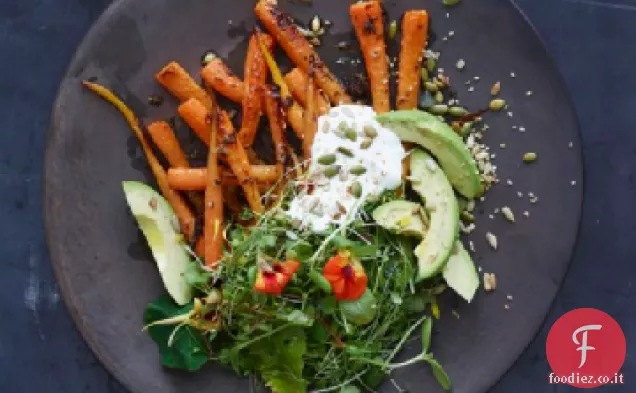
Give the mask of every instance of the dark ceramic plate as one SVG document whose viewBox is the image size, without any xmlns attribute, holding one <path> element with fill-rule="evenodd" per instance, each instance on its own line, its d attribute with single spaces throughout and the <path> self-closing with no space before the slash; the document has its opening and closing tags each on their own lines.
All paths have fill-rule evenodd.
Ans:
<svg viewBox="0 0 636 393">
<path fill-rule="evenodd" d="M 150 180 L 140 149 L 121 118 L 112 108 L 80 87 L 80 80 L 93 77 L 114 88 L 136 110 L 144 122 L 167 118 L 175 114 L 175 102 L 169 98 L 159 109 L 145 104 L 148 96 L 163 93 L 151 76 L 170 60 L 179 60 L 193 75 L 198 75 L 200 55 L 213 48 L 241 75 L 246 33 L 254 25 L 253 0 L 177 0 L 128 0 L 116 2 L 94 26 L 78 50 L 61 87 L 55 107 L 46 156 L 45 201 L 48 242 L 63 295 L 80 330 L 103 364 L 134 393 L 246 392 L 251 389 L 249 381 L 235 377 L 231 371 L 212 365 L 193 375 L 162 369 L 154 343 L 141 331 L 144 306 L 163 292 L 160 279 L 125 205 L 121 180 Z M 443 50 L 441 64 L 447 71 L 463 105 L 475 109 L 490 101 L 490 85 L 501 79 L 503 96 L 510 102 L 510 112 L 486 116 L 490 129 L 486 134 L 502 180 L 477 208 L 478 228 L 470 237 L 476 247 L 476 262 L 484 271 L 497 273 L 498 289 L 492 294 L 479 294 L 471 306 L 451 297 L 442 307 L 443 318 L 437 325 L 433 349 L 450 374 L 457 393 L 483 393 L 492 386 L 513 363 L 537 332 L 566 272 L 576 238 L 582 199 L 582 163 L 576 118 L 562 80 L 532 28 L 512 4 L 501 0 L 466 1 L 456 8 L 445 8 L 439 0 L 385 1 L 390 19 L 399 18 L 403 10 L 425 6 L 430 10 L 435 38 L 433 48 Z M 351 38 L 346 1 L 316 0 L 313 7 L 285 0 L 280 4 L 304 22 L 317 12 L 335 23 L 319 52 L 339 76 L 351 74 L 351 65 L 335 65 L 339 56 L 359 57 L 357 51 L 342 53 L 334 48 L 337 41 Z M 394 376 L 402 387 L 412 392 L 440 391 L 425 366 L 414 366 Z M 508 223 L 493 210 L 507 204 L 517 215 L 517 224 Z M 486 230 L 499 236 L 499 251 L 491 251 L 485 239 Z M 520 158 L 527 150 L 539 153 L 536 163 L 525 166 Z M 462 73 L 454 68 L 459 57 L 467 62 Z M 538 196 L 538 203 L 530 204 L 528 193 Z M 475 89 L 472 93 L 464 83 L 470 79 Z M 178 125 L 186 143 L 188 130 Z M 394 391 L 387 384 L 383 391 Z"/>
</svg>

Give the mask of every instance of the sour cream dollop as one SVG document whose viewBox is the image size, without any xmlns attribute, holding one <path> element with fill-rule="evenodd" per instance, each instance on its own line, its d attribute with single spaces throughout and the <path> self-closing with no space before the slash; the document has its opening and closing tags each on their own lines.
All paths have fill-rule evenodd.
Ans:
<svg viewBox="0 0 636 393">
<path fill-rule="evenodd" d="M 298 221 L 303 228 L 308 228 L 317 233 L 324 232 L 330 224 L 339 225 L 356 213 L 364 200 L 370 196 L 378 196 L 386 190 L 396 189 L 402 183 L 402 161 L 406 154 L 400 140 L 395 134 L 378 123 L 375 119 L 376 114 L 371 107 L 356 105 L 341 105 L 332 109 L 318 119 L 318 128 L 312 148 L 312 157 L 307 181 L 314 186 L 293 198 L 287 213 L 290 217 Z"/>
</svg>

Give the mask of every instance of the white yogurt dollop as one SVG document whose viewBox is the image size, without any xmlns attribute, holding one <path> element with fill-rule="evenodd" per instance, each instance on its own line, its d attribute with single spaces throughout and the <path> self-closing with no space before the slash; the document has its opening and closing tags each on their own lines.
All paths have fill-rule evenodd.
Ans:
<svg viewBox="0 0 636 393">
<path fill-rule="evenodd" d="M 356 105 L 342 105 L 334 108 L 318 119 L 318 128 L 312 148 L 312 158 L 309 170 L 309 180 L 314 186 L 310 193 L 303 193 L 294 198 L 287 213 L 291 218 L 299 221 L 302 227 L 307 227 L 316 232 L 324 232 L 330 224 L 340 224 L 355 213 L 365 199 L 372 195 L 377 196 L 386 190 L 396 189 L 402 182 L 402 161 L 406 154 L 400 140 L 394 133 L 380 125 L 375 119 L 376 114 L 371 107 Z M 335 155 L 335 163 L 326 165 L 318 162 L 327 155 Z M 358 198 L 350 193 L 351 187 L 357 182 L 361 187 L 361 194 Z M 331 178 L 326 175 L 324 171 L 335 166 L 339 168 L 339 173 Z M 357 169 L 364 168 L 365 172 L 357 175 L 350 172 L 352 168 Z"/>
</svg>

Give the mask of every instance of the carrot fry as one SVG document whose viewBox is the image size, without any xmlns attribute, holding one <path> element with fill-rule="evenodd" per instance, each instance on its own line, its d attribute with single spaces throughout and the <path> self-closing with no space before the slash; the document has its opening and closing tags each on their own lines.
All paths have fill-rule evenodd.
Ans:
<svg viewBox="0 0 636 393">
<path fill-rule="evenodd" d="M 298 101 L 302 106 L 306 106 L 307 100 L 306 101 L 305 88 L 308 83 L 308 78 L 304 72 L 298 68 L 294 68 L 293 70 L 287 73 L 284 77 L 286 83 L 289 87 L 294 99 Z M 317 106 L 318 113 L 322 115 L 329 111 L 330 105 L 328 98 L 318 89 L 316 89 L 314 101 Z"/>
<path fill-rule="evenodd" d="M 200 236 L 197 241 L 195 245 L 194 251 L 197 256 L 201 258 L 205 258 L 205 240 L 204 236 Z"/>
<path fill-rule="evenodd" d="M 208 113 L 202 103 L 196 99 L 192 98 L 179 105 L 177 111 L 199 138 L 202 141 L 208 146 L 210 145 L 210 136 L 209 132 L 206 132 L 207 124 L 206 115 Z"/>
<path fill-rule="evenodd" d="M 191 98 L 196 98 L 209 110 L 213 110 L 214 104 L 211 98 L 207 93 L 187 72 L 182 66 L 175 62 L 171 62 L 155 75 L 157 81 L 180 101 L 183 102 Z"/>
<path fill-rule="evenodd" d="M 384 39 L 384 27 L 382 6 L 379 1 L 364 1 L 350 5 L 350 17 L 363 54 L 371 89 L 373 105 L 376 113 L 390 112 L 389 74 L 388 65 L 388 60 L 386 52 L 386 45 Z"/>
<path fill-rule="evenodd" d="M 245 85 L 227 66 L 221 58 L 213 58 L 201 71 L 201 75 L 206 85 L 234 102 L 242 103 L 245 95 Z"/>
<path fill-rule="evenodd" d="M 304 157 L 305 161 L 311 158 L 311 152 L 315 134 L 317 129 L 317 111 L 315 99 L 315 92 L 313 59 L 310 59 L 311 65 L 308 74 L 308 79 L 305 91 L 306 101 L 306 105 L 304 115 L 304 137 L 302 143 Z"/>
<path fill-rule="evenodd" d="M 276 161 L 281 167 L 285 165 L 287 155 L 286 150 L 287 143 L 284 130 L 285 126 L 283 118 L 283 112 L 281 104 L 279 100 L 280 96 L 278 89 L 273 86 L 268 86 L 265 97 L 265 104 L 266 114 L 269 122 L 269 126 L 274 148 L 275 157 Z"/>
<path fill-rule="evenodd" d="M 172 167 L 189 167 L 189 163 L 184 152 L 179 143 L 172 129 L 168 123 L 164 121 L 158 121 L 148 125 L 147 129 L 154 143 L 158 148 Z"/>
<path fill-rule="evenodd" d="M 167 173 L 168 183 L 172 189 L 186 191 L 200 191 L 206 188 L 208 173 L 206 168 L 170 168 Z M 271 183 L 277 181 L 281 174 L 281 170 L 278 166 L 270 165 L 253 165 L 251 168 L 254 180 L 260 183 Z M 221 167 L 220 172 L 220 180 L 223 185 L 239 185 L 239 181 L 231 171 Z"/>
<path fill-rule="evenodd" d="M 207 266 L 217 266 L 222 258 L 223 248 L 223 238 L 222 234 L 223 220 L 223 203 L 221 183 L 218 159 L 217 143 L 218 125 L 220 114 L 220 110 L 217 106 L 216 114 L 210 118 L 210 145 L 207 166 L 207 173 L 205 193 L 204 222 L 204 237 L 205 241 L 204 254 L 204 261 Z"/>
<path fill-rule="evenodd" d="M 172 207 L 179 221 L 181 230 L 188 241 L 191 241 L 194 235 L 195 225 L 195 216 L 182 197 L 175 191 L 169 187 L 166 172 L 153 152 L 143 133 L 139 121 L 129 107 L 123 102 L 112 92 L 103 86 L 90 82 L 84 81 L 83 85 L 90 90 L 114 106 L 125 118 L 134 134 L 139 141 L 155 178 L 160 191 Z"/>
<path fill-rule="evenodd" d="M 241 142 L 246 147 L 252 146 L 257 131 L 259 120 L 263 113 L 263 97 L 264 87 L 268 73 L 268 67 L 260 47 L 261 42 L 269 53 L 273 48 L 274 41 L 269 35 L 263 34 L 253 34 L 249 41 L 244 70 L 244 84 L 245 94 L 242 103 L 243 114 L 242 117 L 242 125 L 238 135 Z"/>
<path fill-rule="evenodd" d="M 429 17 L 427 11 L 423 10 L 411 10 L 404 14 L 402 25 L 402 37 L 399 61 L 399 75 L 396 106 L 398 110 L 413 109 L 417 109 L 421 83 L 421 69 L 424 52 L 428 38 L 428 29 Z"/>
<path fill-rule="evenodd" d="M 255 8 L 255 12 L 258 18 L 265 27 L 274 37 L 276 41 L 283 49 L 293 63 L 307 73 L 310 67 L 309 60 L 311 56 L 316 60 L 315 75 L 316 84 L 322 89 L 329 98 L 332 104 L 350 103 L 351 99 L 346 92 L 344 88 L 323 62 L 319 58 L 318 54 L 307 40 L 300 32 L 291 17 L 277 8 L 275 2 L 267 1 L 259 1 Z"/>
</svg>

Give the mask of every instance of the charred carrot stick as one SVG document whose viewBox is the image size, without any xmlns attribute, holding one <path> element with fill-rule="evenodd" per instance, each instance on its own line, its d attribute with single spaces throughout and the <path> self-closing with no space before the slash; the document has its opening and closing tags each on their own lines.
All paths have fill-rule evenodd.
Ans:
<svg viewBox="0 0 636 393">
<path fill-rule="evenodd" d="M 220 110 L 217 106 L 215 116 L 208 117 L 210 125 L 210 146 L 208 156 L 205 194 L 204 217 L 204 237 L 205 241 L 204 252 L 204 261 L 207 266 L 218 266 L 221 260 L 223 251 L 223 203 L 221 182 L 218 157 L 217 139 L 218 129 L 218 123 L 220 115 Z"/>
<path fill-rule="evenodd" d="M 201 75 L 206 85 L 232 101 L 241 104 L 245 96 L 245 83 L 237 77 L 220 58 L 217 57 L 211 60 L 201 71 Z"/>
<path fill-rule="evenodd" d="M 314 76 L 313 59 L 311 59 L 311 65 L 308 74 L 308 79 L 305 91 L 306 103 L 304 115 L 304 136 L 302 144 L 303 149 L 304 159 L 307 160 L 311 158 L 311 151 L 317 127 L 317 111 L 315 99 L 315 95 L 316 91 L 314 83 Z"/>
<path fill-rule="evenodd" d="M 267 1 L 259 1 L 254 9 L 257 17 L 282 48 L 295 65 L 302 69 L 304 72 L 308 72 L 310 67 L 309 60 L 311 56 L 316 60 L 315 73 L 316 84 L 322 89 L 329 98 L 332 104 L 349 103 L 351 99 L 346 92 L 335 76 L 320 59 L 317 53 L 305 37 L 301 34 L 293 20 L 290 16 L 284 13 L 276 6 L 275 2 Z"/>
<path fill-rule="evenodd" d="M 417 108 L 421 83 L 421 69 L 424 53 L 428 38 L 428 31 L 429 17 L 427 11 L 423 10 L 411 10 L 404 14 L 402 25 L 402 33 L 403 31 L 399 61 L 399 73 L 396 106 L 398 110 L 407 109 L 413 109 Z"/>
<path fill-rule="evenodd" d="M 172 128 L 166 121 L 158 121 L 150 124 L 147 127 L 148 132 L 152 140 L 171 166 L 178 168 L 182 167 L 183 168 L 190 166 L 185 153 L 180 145 Z"/>
<path fill-rule="evenodd" d="M 298 68 L 294 68 L 293 70 L 287 73 L 284 77 L 284 79 L 289 88 L 294 99 L 298 101 L 302 106 L 306 106 L 307 100 L 306 101 L 305 88 L 308 83 L 308 78 L 304 72 Z M 328 98 L 324 96 L 320 89 L 316 89 L 314 101 L 317 106 L 318 114 L 324 114 L 329 110 L 330 106 Z"/>
<path fill-rule="evenodd" d="M 278 88 L 273 86 L 269 86 L 266 91 L 265 100 L 265 104 L 266 114 L 269 122 L 269 126 L 274 148 L 276 162 L 282 167 L 286 164 L 287 153 L 286 149 L 287 143 L 284 130 L 285 128 L 285 123 L 283 117 L 283 110 L 280 101 L 280 93 Z"/>
<path fill-rule="evenodd" d="M 203 259 L 205 258 L 205 240 L 204 236 L 200 236 L 197 241 L 195 245 L 194 251 L 197 256 Z"/>
<path fill-rule="evenodd" d="M 206 131 L 207 125 L 206 115 L 208 111 L 203 111 L 205 108 L 201 102 L 194 98 L 191 98 L 178 106 L 177 111 L 199 138 L 202 141 L 208 146 L 210 145 L 210 133 Z"/>
<path fill-rule="evenodd" d="M 363 54 L 371 89 L 373 106 L 377 113 L 390 112 L 389 74 L 384 33 L 383 11 L 380 3 L 376 1 L 364 1 L 350 5 L 350 17 Z"/>
<path fill-rule="evenodd" d="M 83 82 L 84 86 L 114 106 L 125 118 L 133 133 L 139 141 L 155 178 L 160 191 L 172 207 L 179 221 L 181 230 L 188 241 L 193 240 L 195 225 L 195 216 L 182 197 L 175 191 L 169 187 L 166 172 L 153 152 L 143 133 L 139 121 L 130 108 L 112 92 L 103 86 L 90 82 Z"/>
<path fill-rule="evenodd" d="M 263 44 L 269 53 L 273 48 L 273 39 L 268 35 L 262 34 L 258 37 L 254 33 L 250 39 L 244 67 L 244 86 L 245 92 L 242 104 L 242 124 L 238 135 L 241 142 L 246 148 L 252 145 L 256 134 L 259 121 L 263 113 L 263 99 L 264 87 L 268 73 L 268 68 L 266 60 L 261 51 L 259 39 Z"/>
<path fill-rule="evenodd" d="M 199 191 L 204 190 L 207 184 L 208 173 L 206 168 L 170 168 L 167 172 L 168 183 L 172 189 L 186 191 Z M 282 173 L 277 166 L 271 165 L 253 165 L 251 169 L 254 179 L 260 183 L 271 183 L 276 181 Z M 220 178 L 223 185 L 239 185 L 239 181 L 231 171 L 221 167 L 220 172 Z"/>
<path fill-rule="evenodd" d="M 182 66 L 175 62 L 171 62 L 155 75 L 157 81 L 181 102 L 186 101 L 191 98 L 195 98 L 201 102 L 208 110 L 212 110 L 214 106 L 212 99 L 207 93 L 188 73 Z"/>
</svg>

